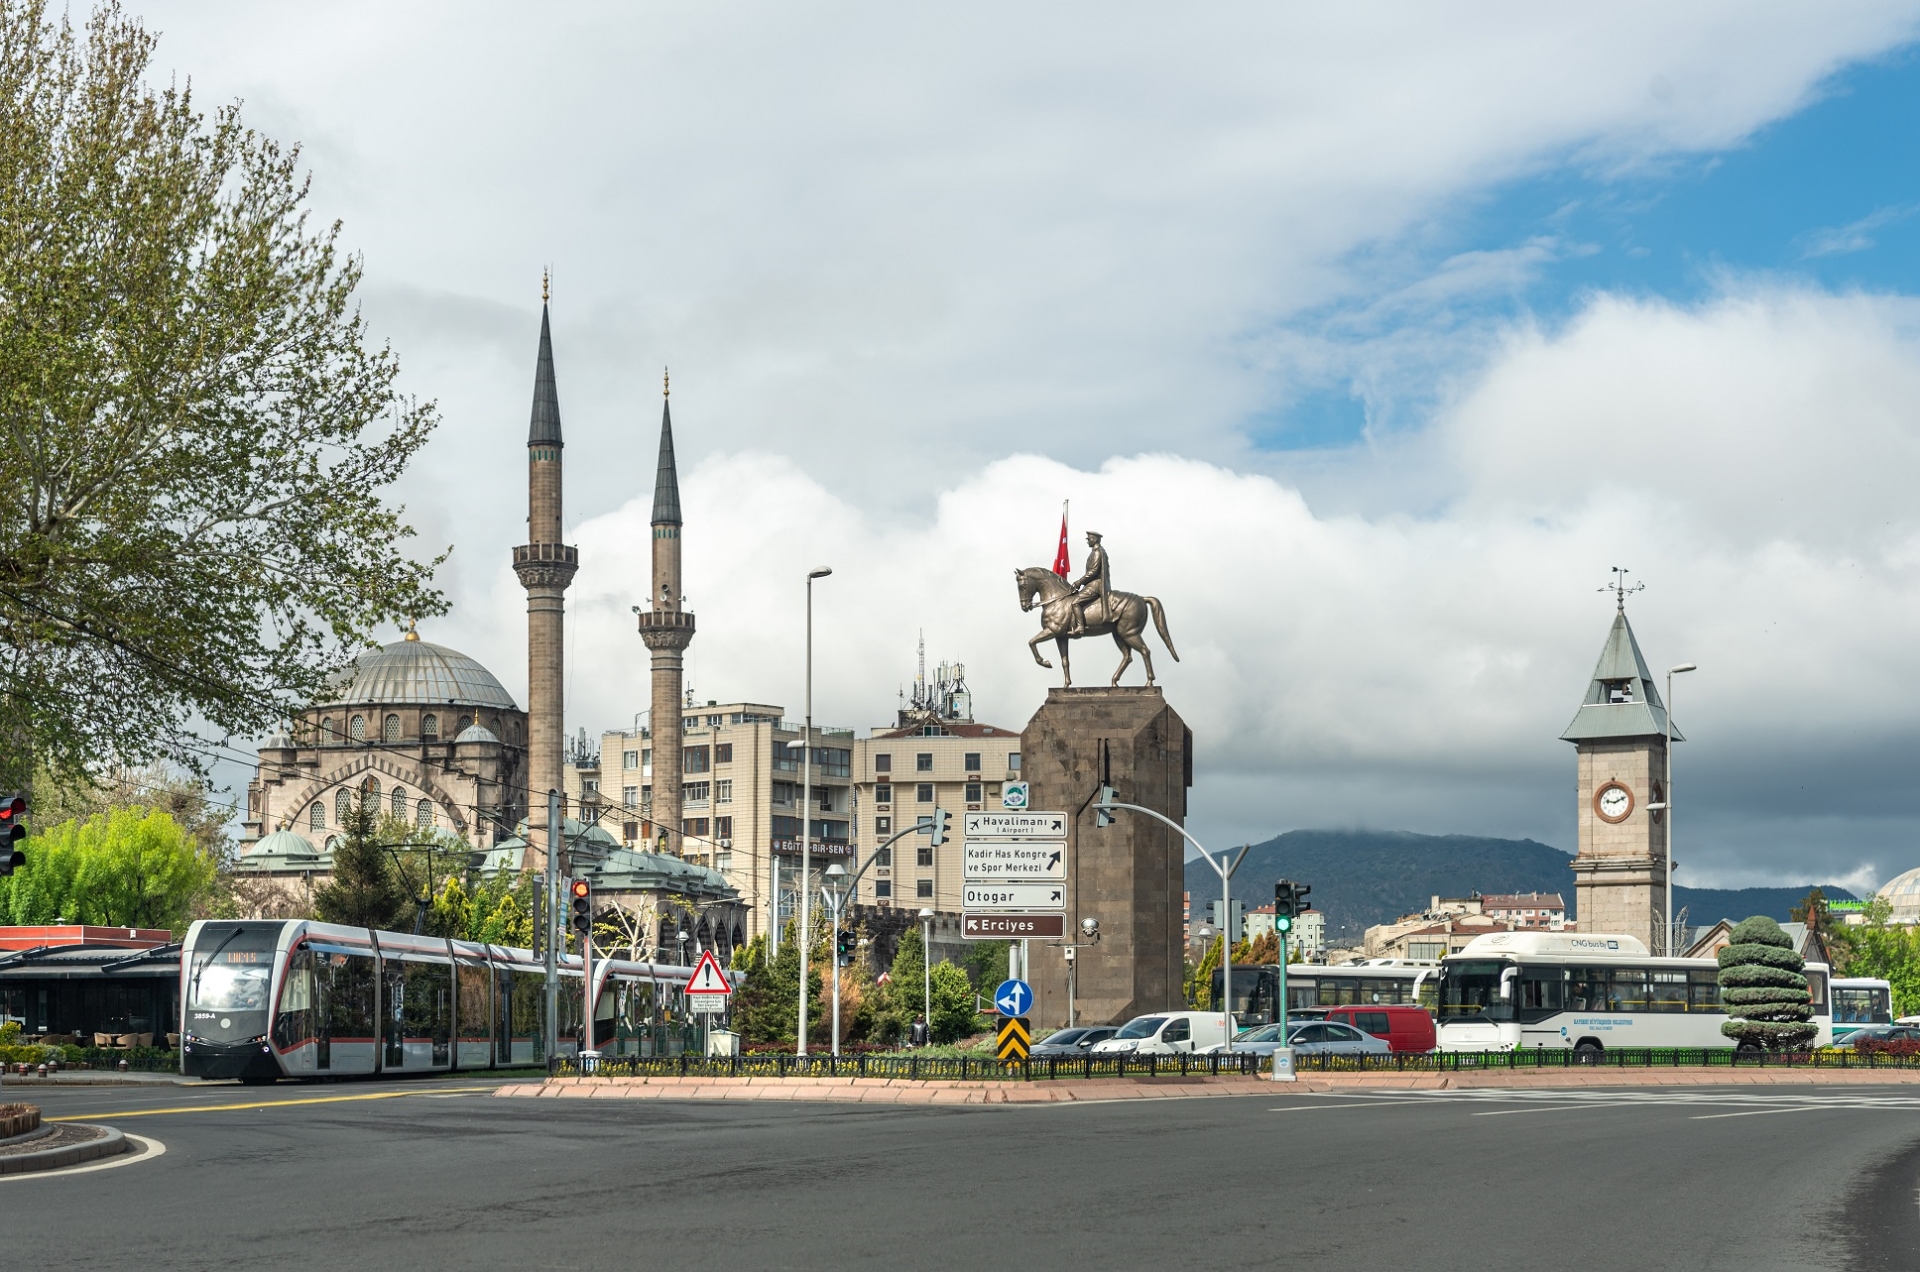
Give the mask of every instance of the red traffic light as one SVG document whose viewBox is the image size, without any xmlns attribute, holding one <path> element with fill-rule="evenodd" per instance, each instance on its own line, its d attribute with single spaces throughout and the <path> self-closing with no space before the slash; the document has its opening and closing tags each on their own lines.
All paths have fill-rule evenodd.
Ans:
<svg viewBox="0 0 1920 1272">
<path fill-rule="evenodd" d="M 570 884 L 571 895 L 576 899 L 586 899 L 590 894 L 591 888 L 589 882 L 583 879 L 576 879 Z"/>
<path fill-rule="evenodd" d="M 24 795 L 14 794 L 0 798 L 0 825 L 10 824 L 28 812 L 28 802 Z"/>
</svg>

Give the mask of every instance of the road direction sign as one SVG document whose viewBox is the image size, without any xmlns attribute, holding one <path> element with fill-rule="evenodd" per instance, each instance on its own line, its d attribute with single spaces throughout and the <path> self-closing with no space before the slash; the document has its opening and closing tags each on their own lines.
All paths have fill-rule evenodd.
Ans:
<svg viewBox="0 0 1920 1272">
<path fill-rule="evenodd" d="M 733 988 L 720 967 L 712 951 L 704 951 L 698 961 L 685 991 L 689 996 L 708 995 L 731 995 Z"/>
<path fill-rule="evenodd" d="M 1065 885 L 1061 883 L 978 881 L 969 880 L 963 886 L 963 911 L 982 911 L 1001 910 L 1020 911 L 1065 909 Z"/>
<path fill-rule="evenodd" d="M 962 939 L 991 939 L 998 940 L 1059 937 L 1065 935 L 1065 921 L 1063 912 L 1018 914 L 963 912 Z"/>
<path fill-rule="evenodd" d="M 963 821 L 963 838 L 968 840 L 1000 838 L 1013 839 L 1065 839 L 1070 818 L 1063 812 L 1029 811 L 1007 811 L 1003 812 L 966 812 Z"/>
<path fill-rule="evenodd" d="M 1026 982 L 1016 979 L 1008 979 L 999 984 L 995 992 L 994 1003 L 1000 1015 L 1007 1017 L 1017 1017 L 1024 1016 L 1033 1003 L 1033 991 Z"/>
<path fill-rule="evenodd" d="M 996 1057 L 1002 1061 L 1023 1061 L 1028 1058 L 1031 1044 L 1031 1032 L 1028 1020 L 1023 1017 L 1004 1017 L 999 1024 L 996 1041 Z"/>
<path fill-rule="evenodd" d="M 969 881 L 1063 881 L 1066 877 L 1066 845 L 1060 841 L 970 841 L 963 842 L 963 878 Z"/>
</svg>

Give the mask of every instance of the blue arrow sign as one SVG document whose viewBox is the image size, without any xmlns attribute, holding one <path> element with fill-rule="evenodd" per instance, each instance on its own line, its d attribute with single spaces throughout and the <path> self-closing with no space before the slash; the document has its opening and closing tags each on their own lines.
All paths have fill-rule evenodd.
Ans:
<svg viewBox="0 0 1920 1272">
<path fill-rule="evenodd" d="M 1026 1016 L 1034 1000 L 1033 990 L 1025 981 L 1010 979 L 999 984 L 994 997 L 995 1005 L 1001 1015 L 1012 1017 Z"/>
</svg>

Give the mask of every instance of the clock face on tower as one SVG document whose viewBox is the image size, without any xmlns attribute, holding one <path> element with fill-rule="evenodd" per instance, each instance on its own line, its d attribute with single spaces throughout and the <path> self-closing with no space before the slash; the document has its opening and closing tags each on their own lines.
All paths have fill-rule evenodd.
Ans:
<svg viewBox="0 0 1920 1272">
<path fill-rule="evenodd" d="M 1630 789 L 1616 780 L 1610 780 L 1598 788 L 1595 794 L 1593 804 L 1596 815 L 1610 823 L 1618 823 L 1630 816 L 1634 808 L 1634 797 Z"/>
</svg>

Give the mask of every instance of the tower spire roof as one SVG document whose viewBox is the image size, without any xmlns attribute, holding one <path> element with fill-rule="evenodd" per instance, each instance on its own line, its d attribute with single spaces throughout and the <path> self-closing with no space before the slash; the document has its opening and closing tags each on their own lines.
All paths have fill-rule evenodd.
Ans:
<svg viewBox="0 0 1920 1272">
<path fill-rule="evenodd" d="M 549 310 L 545 297 L 546 285 L 543 277 L 542 323 L 539 340 L 528 446 L 559 446 L 563 444 L 551 344 Z"/>
<path fill-rule="evenodd" d="M 1641 737 L 1665 734 L 1668 724 L 1664 705 L 1626 615 L 1622 596 L 1583 702 L 1561 739 L 1576 742 L 1596 739 Z M 1671 735 L 1675 741 L 1685 740 L 1676 728 Z"/>
<path fill-rule="evenodd" d="M 681 525 L 682 521 L 668 395 L 669 385 L 663 374 L 663 411 L 652 521 L 653 525 Z"/>
</svg>

